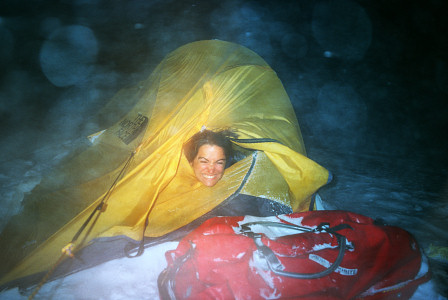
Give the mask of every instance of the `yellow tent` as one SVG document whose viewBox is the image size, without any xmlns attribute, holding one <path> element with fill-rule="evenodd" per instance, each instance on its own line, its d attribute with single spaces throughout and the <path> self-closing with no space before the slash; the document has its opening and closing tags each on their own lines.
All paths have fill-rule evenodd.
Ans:
<svg viewBox="0 0 448 300">
<path fill-rule="evenodd" d="M 298 123 L 289 99 L 277 75 L 262 58 L 247 48 L 228 42 L 213 40 L 188 44 L 170 53 L 159 65 L 148 79 L 135 87 L 119 92 L 104 111 L 113 111 L 113 106 L 125 100 L 137 103 L 117 124 L 90 137 L 91 145 L 75 155 L 42 183 L 27 200 L 22 214 L 13 218 L 1 236 L 3 276 L 0 284 L 49 270 L 60 255 L 62 248 L 75 238 L 75 251 L 85 250 L 106 241 L 114 241 L 121 238 L 138 241 L 145 237 L 154 238 L 164 236 L 223 206 L 232 207 L 239 196 L 241 206 L 252 208 L 259 207 L 260 199 L 269 204 L 262 214 L 308 210 L 311 196 L 328 180 L 329 174 L 324 168 L 307 158 Z M 241 159 L 226 170 L 223 178 L 213 187 L 207 187 L 198 182 L 182 151 L 183 143 L 203 128 L 211 129 L 232 128 L 239 136 L 233 141 L 235 149 L 242 154 Z M 90 215 L 94 216 L 83 231 L 79 232 Z M 108 253 L 99 251 L 105 260 Z"/>
</svg>

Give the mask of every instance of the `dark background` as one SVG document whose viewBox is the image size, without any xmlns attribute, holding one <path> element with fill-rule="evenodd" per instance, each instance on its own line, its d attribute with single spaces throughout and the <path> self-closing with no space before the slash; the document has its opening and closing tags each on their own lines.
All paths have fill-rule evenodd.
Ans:
<svg viewBox="0 0 448 300">
<path fill-rule="evenodd" d="M 103 129 L 116 122 L 119 116 L 97 116 L 97 111 L 121 88 L 145 79 L 166 54 L 184 44 L 202 39 L 219 39 L 239 43 L 261 55 L 279 75 L 293 103 L 310 157 L 330 170 L 336 179 L 320 192 L 329 208 L 353 210 L 405 228 L 415 234 L 427 253 L 432 245 L 448 247 L 447 221 L 448 209 L 448 46 L 447 1 L 344 0 L 298 1 L 174 1 L 126 0 L 59 1 L 7 0 L 0 3 L 0 180 L 0 213 L 3 225 L 10 216 L 18 212 L 24 195 L 31 191 L 45 173 L 88 135 Z M 447 259 L 433 257 L 431 261 L 441 293 L 447 294 Z M 123 114 L 130 108 L 124 105 Z"/>
<path fill-rule="evenodd" d="M 419 152 L 435 155 L 447 148 L 447 96 L 448 90 L 446 1 L 145 1 L 4 1 L 0 4 L 1 126 L 6 135 L 16 135 L 16 129 L 45 131 L 49 129 L 48 113 L 67 98 L 82 94 L 74 105 L 87 119 L 94 108 L 121 87 L 146 77 L 167 53 L 188 42 L 204 39 L 220 39 L 240 43 L 260 54 L 278 73 L 291 97 L 309 147 L 348 149 L 368 149 L 373 152 L 409 155 Z M 93 69 L 84 72 L 80 66 Z M 78 26 L 70 31 L 67 26 Z"/>
</svg>

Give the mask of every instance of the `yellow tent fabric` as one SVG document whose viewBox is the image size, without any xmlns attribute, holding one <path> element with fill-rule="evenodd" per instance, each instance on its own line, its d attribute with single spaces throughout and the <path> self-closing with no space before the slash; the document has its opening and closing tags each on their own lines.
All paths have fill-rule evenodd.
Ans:
<svg viewBox="0 0 448 300">
<path fill-rule="evenodd" d="M 327 170 L 307 158 L 297 119 L 288 96 L 276 74 L 261 57 L 245 47 L 224 41 L 212 40 L 190 43 L 172 52 L 162 61 L 149 78 L 135 87 L 119 92 L 105 110 L 113 110 L 113 104 L 125 100 L 137 103 L 121 120 L 111 127 L 90 137 L 93 144 L 67 162 L 35 190 L 22 215 L 13 220 L 2 237 L 17 244 L 36 240 L 35 246 L 29 247 L 16 256 L 22 260 L 1 279 L 1 284 L 49 269 L 60 254 L 61 250 L 73 237 L 98 204 L 104 199 L 106 207 L 77 240 L 76 249 L 80 249 L 100 237 L 126 236 L 139 241 L 143 235 L 150 237 L 162 236 L 187 224 L 215 208 L 232 195 L 238 193 L 269 199 L 300 211 L 308 209 L 310 196 L 326 183 L 329 175 Z M 212 129 L 231 128 L 239 135 L 233 145 L 248 155 L 227 169 L 221 181 L 214 187 L 206 187 L 197 181 L 182 151 L 183 143 L 203 128 Z M 29 229 L 19 225 L 24 218 L 31 224 Z M 17 238 L 18 230 L 26 231 L 23 239 Z M 114 181 L 121 171 L 125 172 L 113 186 Z M 2 260 L 9 259 L 2 254 Z"/>
</svg>

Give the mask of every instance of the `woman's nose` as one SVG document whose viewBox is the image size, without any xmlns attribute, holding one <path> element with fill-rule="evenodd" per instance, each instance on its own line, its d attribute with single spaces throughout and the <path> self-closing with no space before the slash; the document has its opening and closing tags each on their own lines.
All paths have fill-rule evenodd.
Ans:
<svg viewBox="0 0 448 300">
<path fill-rule="evenodd" d="M 212 163 L 208 163 L 210 164 L 207 164 L 207 170 L 209 171 L 213 171 L 215 167 L 216 166 Z"/>
</svg>

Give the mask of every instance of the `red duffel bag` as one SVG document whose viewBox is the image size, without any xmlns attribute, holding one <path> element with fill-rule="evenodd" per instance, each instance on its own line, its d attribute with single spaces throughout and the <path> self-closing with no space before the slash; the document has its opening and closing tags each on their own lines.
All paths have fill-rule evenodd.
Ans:
<svg viewBox="0 0 448 300">
<path fill-rule="evenodd" d="M 181 240 L 177 248 L 166 253 L 168 266 L 160 275 L 158 281 L 161 299 L 363 299 L 409 299 L 420 284 L 430 279 L 427 263 L 422 263 L 423 258 L 416 240 L 406 231 L 397 227 L 381 225 L 368 217 L 345 211 L 312 211 L 271 217 L 216 217 L 208 220 Z"/>
</svg>

